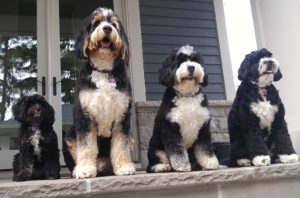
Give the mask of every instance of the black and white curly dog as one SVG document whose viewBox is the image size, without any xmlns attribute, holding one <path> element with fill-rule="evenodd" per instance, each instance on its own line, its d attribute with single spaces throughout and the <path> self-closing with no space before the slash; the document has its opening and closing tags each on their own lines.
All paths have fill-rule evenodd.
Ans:
<svg viewBox="0 0 300 198">
<path fill-rule="evenodd" d="M 203 59 L 200 54 L 194 50 L 193 46 L 186 45 L 174 51 L 165 59 L 159 72 L 159 80 L 161 84 L 167 87 L 164 94 L 162 102 L 155 120 L 153 135 L 150 141 L 148 153 L 148 158 L 149 164 L 147 168 L 147 172 L 157 172 L 178 171 L 180 172 L 203 169 L 218 169 L 219 163 L 213 151 L 211 143 L 210 124 L 211 117 L 208 108 L 208 101 L 206 96 L 201 89 L 206 86 L 208 82 L 208 77 L 205 72 Z"/>
<path fill-rule="evenodd" d="M 242 81 L 239 87 L 231 110 L 229 114 L 228 121 L 229 132 L 231 144 L 231 166 L 265 166 L 275 162 L 284 163 L 290 163 L 297 162 L 298 158 L 293 147 L 288 131 L 286 122 L 284 118 L 285 114 L 285 110 L 277 90 L 271 82 L 280 80 L 282 77 L 278 62 L 267 49 L 264 48 L 247 54 L 240 67 L 238 73 L 238 79 Z"/>
<path fill-rule="evenodd" d="M 86 178 L 112 174 L 119 175 L 129 175 L 135 173 L 135 168 L 130 156 L 130 151 L 133 141 L 130 131 L 130 111 L 132 103 L 131 96 L 131 87 L 129 78 L 127 74 L 128 64 L 128 41 L 122 25 L 119 19 L 111 9 L 103 8 L 98 8 L 86 19 L 84 24 L 77 36 L 75 47 L 80 57 L 86 60 L 86 63 L 82 66 L 76 86 L 73 113 L 74 121 L 74 125 L 69 132 L 64 135 L 64 147 L 63 151 L 66 163 L 68 167 L 73 173 L 73 177 L 78 178 Z"/>
<path fill-rule="evenodd" d="M 56 134 L 52 126 L 54 122 L 54 110 L 42 96 L 38 95 L 33 95 L 31 96 L 26 96 L 20 99 L 13 107 L 13 113 L 15 120 L 19 121 L 21 124 L 19 132 L 19 148 L 20 152 L 14 156 L 13 165 L 13 181 L 24 181 L 36 179 L 58 179 L 60 170 L 59 156 L 58 143 Z"/>
</svg>

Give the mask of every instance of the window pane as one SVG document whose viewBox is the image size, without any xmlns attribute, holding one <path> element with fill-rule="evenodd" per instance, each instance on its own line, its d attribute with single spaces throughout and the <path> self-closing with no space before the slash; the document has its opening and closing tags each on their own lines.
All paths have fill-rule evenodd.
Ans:
<svg viewBox="0 0 300 198">
<path fill-rule="evenodd" d="M 36 16 L 36 0 L 12 0 L 8 1 L 5 1 L 5 5 L 0 7 L 0 150 L 13 150 L 17 149 L 17 143 L 18 123 L 13 119 L 12 112 L 12 107 L 15 103 L 17 99 L 25 95 L 30 95 L 37 92 L 37 53 Z"/>
</svg>

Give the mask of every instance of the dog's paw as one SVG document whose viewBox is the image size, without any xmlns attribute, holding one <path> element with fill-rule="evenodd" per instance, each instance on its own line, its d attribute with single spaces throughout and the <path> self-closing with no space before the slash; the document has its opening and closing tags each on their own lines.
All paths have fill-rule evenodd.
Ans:
<svg viewBox="0 0 300 198">
<path fill-rule="evenodd" d="M 60 177 L 59 172 L 57 171 L 46 171 L 45 174 L 45 178 L 50 180 L 55 179 L 59 179 Z"/>
<path fill-rule="evenodd" d="M 252 165 L 251 160 L 246 158 L 241 158 L 243 159 L 238 159 L 237 161 L 237 165 L 243 167 L 247 167 Z"/>
<path fill-rule="evenodd" d="M 208 157 L 204 160 L 202 160 L 202 164 L 201 165 L 203 169 L 208 170 L 215 170 L 219 168 L 219 162 L 215 155 Z"/>
<path fill-rule="evenodd" d="M 295 163 L 299 161 L 299 158 L 297 154 L 292 154 L 288 155 L 278 155 L 278 162 L 281 163 Z"/>
<path fill-rule="evenodd" d="M 94 165 L 76 165 L 76 166 L 73 171 L 73 177 L 77 179 L 88 178 L 96 177 L 97 173 L 97 167 Z"/>
<path fill-rule="evenodd" d="M 160 163 L 162 164 L 157 164 L 151 167 L 151 171 L 155 173 L 164 172 L 170 172 L 172 168 L 171 168 L 170 164 L 166 164 Z"/>
<path fill-rule="evenodd" d="M 31 180 L 32 176 L 32 173 L 30 171 L 24 170 L 25 171 L 20 171 L 19 174 L 18 174 L 13 177 L 13 181 L 27 181 Z"/>
<path fill-rule="evenodd" d="M 115 176 L 116 175 L 120 176 L 127 175 L 131 175 L 135 174 L 136 170 L 134 164 L 131 162 L 128 163 L 123 165 L 119 167 L 114 169 Z"/>
<path fill-rule="evenodd" d="M 171 155 L 170 158 L 171 165 L 174 170 L 174 171 L 181 172 L 186 172 L 191 171 L 191 165 L 189 161 L 189 159 L 187 153 L 185 154 L 187 155 Z"/>
<path fill-rule="evenodd" d="M 259 155 L 261 156 L 257 156 L 252 159 L 252 162 L 254 166 L 266 166 L 270 165 L 271 159 L 270 161 L 270 156 L 266 155 Z"/>
</svg>

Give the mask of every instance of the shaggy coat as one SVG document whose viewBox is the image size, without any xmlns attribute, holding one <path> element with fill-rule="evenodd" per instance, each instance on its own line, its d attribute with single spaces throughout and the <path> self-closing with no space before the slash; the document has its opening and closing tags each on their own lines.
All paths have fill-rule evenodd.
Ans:
<svg viewBox="0 0 300 198">
<path fill-rule="evenodd" d="M 78 80 L 76 85 L 73 111 L 74 125 L 69 132 L 64 133 L 64 138 L 63 153 L 67 166 L 73 173 L 73 177 L 78 178 L 83 178 L 114 174 L 119 175 L 126 175 L 135 173 L 135 168 L 130 158 L 129 150 L 132 145 L 132 138 L 130 132 L 131 88 L 130 81 L 127 74 L 128 62 L 128 41 L 122 25 L 119 19 L 110 9 L 104 8 L 97 8 L 86 20 L 77 36 L 76 43 L 76 49 L 79 56 L 85 60 L 85 64 L 82 66 Z"/>
<path fill-rule="evenodd" d="M 52 126 L 54 122 L 54 110 L 41 95 L 34 95 L 32 96 L 26 96 L 20 99 L 13 107 L 13 112 L 15 119 L 21 123 L 21 126 L 19 132 L 19 148 L 20 152 L 14 156 L 13 165 L 13 181 L 25 181 L 35 179 L 57 179 L 60 177 L 59 173 L 60 171 L 59 154 L 57 138 L 56 134 Z"/>
<path fill-rule="evenodd" d="M 228 123 L 231 146 L 231 159 L 230 166 L 251 166 L 249 165 L 261 166 L 268 165 L 272 162 L 276 162 L 289 163 L 298 161 L 298 157 L 295 153 L 288 131 L 286 122 L 284 118 L 285 114 L 284 106 L 279 96 L 278 90 L 273 86 L 272 81 L 277 81 L 281 79 L 282 75 L 280 71 L 278 62 L 267 49 L 262 49 L 257 51 L 252 52 L 246 56 L 240 67 L 238 78 L 242 81 L 239 87 L 228 118 Z"/>
<path fill-rule="evenodd" d="M 200 54 L 194 50 L 192 46 L 186 45 L 177 50 L 174 50 L 163 63 L 159 73 L 159 80 L 162 85 L 167 86 L 162 102 L 155 120 L 155 124 L 153 134 L 150 141 L 148 153 L 148 158 L 149 164 L 146 172 L 188 171 L 202 168 L 207 169 L 217 169 L 219 164 L 217 159 L 214 154 L 211 143 L 210 124 L 211 117 L 208 108 L 207 96 L 203 93 L 202 88 L 206 86 L 208 79 L 204 69 L 204 63 Z"/>
</svg>

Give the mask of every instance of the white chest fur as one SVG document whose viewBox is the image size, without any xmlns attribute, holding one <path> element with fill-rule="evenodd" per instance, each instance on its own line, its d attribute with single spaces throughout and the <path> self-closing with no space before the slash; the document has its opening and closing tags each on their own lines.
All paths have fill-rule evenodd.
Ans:
<svg viewBox="0 0 300 198">
<path fill-rule="evenodd" d="M 34 154 L 38 156 L 38 159 L 41 155 L 41 150 L 39 145 L 41 138 L 41 133 L 39 129 L 37 129 L 31 137 L 31 143 L 33 146 L 34 150 Z"/>
<path fill-rule="evenodd" d="M 116 83 L 109 80 L 107 74 L 103 74 L 96 71 L 92 73 L 91 78 L 96 85 L 97 89 L 83 90 L 81 91 L 79 96 L 81 105 L 92 117 L 98 124 L 98 135 L 102 135 L 106 137 L 111 137 L 111 127 L 113 122 L 117 123 L 121 121 L 124 114 L 128 108 L 129 100 L 130 99 L 127 93 L 121 92 L 116 89 Z"/>
<path fill-rule="evenodd" d="M 259 101 L 255 103 L 251 103 L 251 108 L 252 112 L 254 112 L 260 120 L 260 127 L 261 129 L 268 128 L 269 131 L 271 129 L 271 125 L 274 120 L 276 114 L 278 110 L 278 107 L 270 104 L 270 101 Z"/>
<path fill-rule="evenodd" d="M 180 130 L 183 140 L 184 143 L 187 148 L 191 147 L 197 138 L 198 136 L 199 131 L 205 122 L 207 122 L 210 118 L 210 114 L 207 108 L 200 105 L 204 98 L 202 93 L 199 94 L 193 97 L 189 97 L 175 98 L 174 100 L 176 107 L 172 108 L 169 114 L 168 115 L 169 120 L 176 123 L 180 125 Z"/>
</svg>

